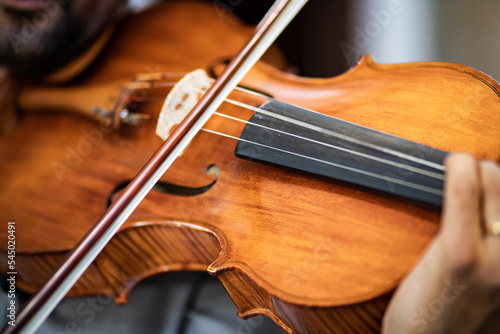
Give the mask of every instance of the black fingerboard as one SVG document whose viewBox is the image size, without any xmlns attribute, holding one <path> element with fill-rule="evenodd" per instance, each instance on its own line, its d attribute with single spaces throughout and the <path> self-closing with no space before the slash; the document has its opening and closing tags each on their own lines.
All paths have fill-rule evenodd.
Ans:
<svg viewBox="0 0 500 334">
<path fill-rule="evenodd" d="M 257 162 L 308 173 L 334 180 L 338 180 L 422 203 L 440 207 L 442 203 L 444 171 L 442 165 L 447 152 L 344 121 L 309 110 L 277 101 L 272 100 L 261 107 L 263 112 L 256 112 L 245 126 L 235 151 L 237 157 Z"/>
</svg>

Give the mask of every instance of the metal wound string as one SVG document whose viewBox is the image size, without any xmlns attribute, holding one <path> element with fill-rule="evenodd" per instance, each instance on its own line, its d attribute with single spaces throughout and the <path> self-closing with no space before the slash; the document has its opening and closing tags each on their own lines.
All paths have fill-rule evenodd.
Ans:
<svg viewBox="0 0 500 334">
<path fill-rule="evenodd" d="M 316 161 L 322 163 L 354 172 L 360 174 L 366 175 L 372 177 L 399 184 L 415 189 L 436 195 L 441 196 L 443 195 L 443 191 L 441 190 L 402 180 L 390 177 L 375 173 L 370 172 L 340 164 L 316 158 L 285 150 L 278 148 L 255 142 L 240 138 L 234 136 L 203 128 L 200 130 L 210 133 L 240 141 L 246 142 L 255 145 L 271 149 L 285 153 Z"/>
<path fill-rule="evenodd" d="M 444 166 L 429 161 L 414 157 L 404 153 L 395 151 L 365 142 L 352 137 L 335 133 L 335 132 L 284 116 L 275 114 L 267 110 L 240 102 L 232 99 L 227 98 L 223 101 L 239 107 L 280 119 L 286 122 L 291 122 L 302 127 L 306 127 L 312 130 L 323 132 L 341 139 L 370 148 L 418 163 L 423 164 L 429 167 L 444 171 Z M 323 142 L 266 126 L 218 112 L 213 113 L 217 116 L 258 127 L 274 132 L 290 136 L 295 138 L 341 151 L 399 168 L 420 174 L 435 179 L 444 180 L 444 175 L 416 167 L 395 162 L 390 160 L 331 144 Z M 339 168 L 343 168 L 358 173 L 400 184 L 438 195 L 442 195 L 443 191 L 432 188 L 366 171 L 312 157 L 243 139 L 208 129 L 202 128 L 203 131 L 221 136 L 243 141 L 253 145 L 256 145 L 309 159 L 322 163 L 328 164 Z M 248 94 L 274 100 L 273 98 L 245 88 L 237 86 L 235 89 Z M 175 85 L 175 82 L 166 82 L 162 83 L 155 83 L 152 87 L 170 87 Z M 194 92 L 204 93 L 204 91 L 193 88 Z M 173 99 L 174 102 L 181 104 L 186 102 Z M 161 99 L 146 98 L 147 101 L 156 100 L 165 100 Z M 215 81 L 210 78 L 209 81 Z M 391 150 L 395 154 L 391 154 Z M 316 113 L 315 111 L 309 110 L 310 111 Z"/>
<path fill-rule="evenodd" d="M 442 196 L 443 190 L 406 181 L 391 177 L 336 163 L 290 151 L 248 140 L 205 128 L 200 129 L 205 132 L 255 145 L 304 158 L 335 167 L 351 171 L 360 174 L 398 184 L 435 195 Z M 431 178 L 442 180 L 444 179 L 443 175 L 418 168 L 398 163 L 385 159 L 344 148 L 314 140 L 312 139 L 272 128 L 218 112 L 214 112 L 214 115 L 221 117 L 267 129 L 276 132 L 295 137 L 302 140 L 308 141 L 336 149 L 341 150 L 390 165 L 395 167 L 402 168 L 424 175 Z M 238 102 L 239 106 L 244 108 L 253 110 L 258 108 L 243 104 Z M 225 102 L 231 103 L 231 99 L 226 99 Z M 179 103 L 185 103 L 182 101 L 172 100 Z"/>
<path fill-rule="evenodd" d="M 445 166 L 401 152 L 369 143 L 350 136 L 345 135 L 314 125 L 285 116 L 276 114 L 270 111 L 227 98 L 225 101 L 234 105 L 239 106 L 245 109 L 297 125 L 302 127 L 347 141 L 359 145 L 403 159 L 407 160 L 436 169 L 441 171 L 445 171 Z M 235 89 L 237 89 L 243 92 L 266 98 L 270 100 L 279 101 L 256 92 L 240 87 Z M 308 109 L 309 112 L 320 114 L 320 113 Z M 194 91 L 202 93 L 204 92 L 193 88 Z M 348 123 L 355 124 L 350 122 L 344 121 Z M 365 127 L 363 128 L 370 129 Z"/>
<path fill-rule="evenodd" d="M 444 176 L 441 174 L 422 169 L 420 168 L 407 165 L 372 155 L 345 148 L 335 145 L 319 141 L 284 131 L 276 129 L 232 116 L 218 112 L 214 112 L 215 115 L 239 122 L 252 125 L 258 127 L 274 132 L 283 134 L 324 146 L 369 159 L 382 163 L 413 172 L 435 179 L 444 180 Z M 227 98 L 224 101 L 245 109 L 267 114 L 272 114 L 272 112 L 240 102 Z M 219 133 L 215 131 L 204 129 L 215 134 L 218 134 L 222 136 L 226 136 L 226 134 Z M 260 144 L 252 141 L 244 140 L 248 143 L 263 146 Z M 181 104 L 185 104 L 185 101 L 173 100 L 173 101 Z M 239 90 L 246 92 L 251 92 L 244 88 L 239 88 Z M 444 170 L 444 166 L 429 162 L 429 164 L 441 166 Z M 316 159 L 316 158 L 308 156 L 302 156 L 311 159 Z M 256 93 L 257 95 L 268 98 L 262 94 Z M 298 155 L 292 152 L 285 152 L 288 153 Z M 204 91 L 194 90 L 202 93 Z M 279 149 L 265 146 L 268 148 Z M 325 161 L 323 162 L 327 163 L 329 162 Z"/>
</svg>

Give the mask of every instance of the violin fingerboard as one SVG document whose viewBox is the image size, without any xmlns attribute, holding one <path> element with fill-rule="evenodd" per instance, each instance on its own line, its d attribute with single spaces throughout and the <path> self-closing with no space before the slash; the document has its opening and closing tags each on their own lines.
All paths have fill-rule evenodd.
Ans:
<svg viewBox="0 0 500 334">
<path fill-rule="evenodd" d="M 442 203 L 444 175 L 443 160 L 448 153 L 437 149 L 309 110 L 277 101 L 272 100 L 262 106 L 247 123 L 240 137 L 235 152 L 237 157 L 286 169 L 303 172 L 317 176 L 347 183 L 433 206 L 440 207 Z"/>
</svg>

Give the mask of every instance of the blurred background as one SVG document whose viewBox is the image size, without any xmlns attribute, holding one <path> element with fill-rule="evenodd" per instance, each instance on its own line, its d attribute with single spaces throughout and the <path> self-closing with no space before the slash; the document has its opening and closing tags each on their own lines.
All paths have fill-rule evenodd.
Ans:
<svg viewBox="0 0 500 334">
<path fill-rule="evenodd" d="M 457 63 L 473 67 L 500 81 L 500 1 L 491 0 L 342 0 L 310 0 L 298 21 L 303 31 L 299 36 L 301 45 L 297 50 L 306 72 L 312 75 L 331 75 L 339 73 L 354 65 L 361 54 L 370 54 L 378 63 L 395 63 L 419 61 L 441 61 Z"/>
<path fill-rule="evenodd" d="M 362 54 L 370 54 L 378 63 L 395 63 L 419 61 L 441 61 L 458 63 L 472 67 L 486 73 L 500 82 L 500 1 L 496 0 L 318 0 L 310 0 L 304 9 L 285 32 L 279 41 L 289 61 L 296 66 L 302 75 L 313 76 L 331 76 L 344 72 L 355 64 Z M 268 0 L 210 0 L 216 9 L 222 12 L 234 12 L 249 23 L 256 23 L 274 1 Z M 154 0 L 131 0 L 131 5 L 138 8 Z"/>
</svg>

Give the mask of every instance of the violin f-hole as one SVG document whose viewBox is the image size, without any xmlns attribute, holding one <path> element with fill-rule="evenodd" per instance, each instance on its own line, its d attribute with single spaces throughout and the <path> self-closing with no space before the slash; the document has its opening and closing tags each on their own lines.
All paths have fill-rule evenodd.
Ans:
<svg viewBox="0 0 500 334">
<path fill-rule="evenodd" d="M 213 187 L 217 183 L 220 173 L 220 169 L 218 165 L 214 164 L 210 164 L 206 169 L 206 175 L 212 175 L 216 178 L 212 182 L 204 186 L 200 187 L 192 187 L 180 185 L 162 181 L 158 181 L 155 185 L 152 190 L 154 190 L 166 194 L 188 197 L 196 196 L 205 193 Z M 116 195 L 128 185 L 131 181 L 130 179 L 120 183 L 111 191 L 107 197 L 106 202 L 106 207 L 109 207 L 113 201 Z"/>
</svg>

